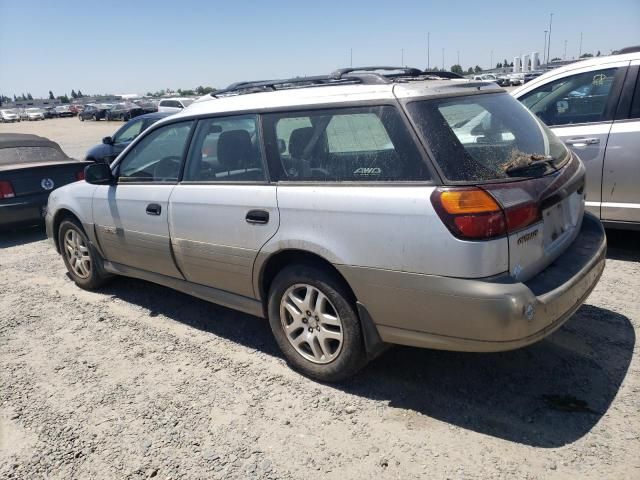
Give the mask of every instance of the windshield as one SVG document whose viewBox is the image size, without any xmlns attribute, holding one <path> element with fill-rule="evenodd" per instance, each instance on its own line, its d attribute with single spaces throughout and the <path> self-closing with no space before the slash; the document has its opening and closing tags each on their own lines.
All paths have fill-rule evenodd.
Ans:
<svg viewBox="0 0 640 480">
<path fill-rule="evenodd" d="M 69 160 L 69 158 L 65 156 L 63 152 L 53 147 L 41 146 L 25 146 L 21 147 L 0 148 L 0 165 L 7 165 L 17 163 L 35 163 L 47 161 L 60 161 Z"/>
<path fill-rule="evenodd" d="M 419 101 L 408 103 L 408 111 L 413 118 L 421 135 L 430 148 L 435 160 L 444 176 L 451 181 L 487 181 L 506 178 L 539 176 L 554 171 L 569 158 L 568 150 L 549 129 L 516 100 L 506 93 L 498 93 Z"/>
</svg>

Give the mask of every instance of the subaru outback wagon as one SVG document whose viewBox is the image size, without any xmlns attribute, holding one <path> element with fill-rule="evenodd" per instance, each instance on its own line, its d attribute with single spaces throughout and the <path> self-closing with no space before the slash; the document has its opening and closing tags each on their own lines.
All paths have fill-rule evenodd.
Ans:
<svg viewBox="0 0 640 480">
<path fill-rule="evenodd" d="M 501 351 L 523 347 L 544 338 L 563 324 L 590 294 L 604 269 L 606 242 L 600 222 L 584 211 L 585 167 L 542 122 L 496 84 L 439 78 L 417 69 L 344 69 L 325 76 L 238 84 L 201 99 L 177 115 L 159 121 L 142 134 L 110 165 L 96 164 L 86 167 L 86 180 L 58 189 L 50 195 L 46 229 L 74 281 L 82 288 L 95 289 L 114 274 L 148 280 L 267 320 L 290 366 L 321 381 L 338 381 L 354 373 L 390 344 L 475 352 Z"/>
</svg>

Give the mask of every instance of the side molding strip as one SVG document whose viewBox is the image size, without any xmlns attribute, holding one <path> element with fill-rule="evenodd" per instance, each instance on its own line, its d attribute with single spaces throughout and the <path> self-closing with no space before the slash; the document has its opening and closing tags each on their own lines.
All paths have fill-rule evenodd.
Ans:
<svg viewBox="0 0 640 480">
<path fill-rule="evenodd" d="M 264 318 L 263 304 L 257 300 L 214 288 L 193 283 L 183 280 L 139 269 L 108 261 L 104 261 L 104 268 L 107 272 L 111 273 L 144 280 L 171 288 L 207 301 L 214 303 L 262 318 Z"/>
</svg>

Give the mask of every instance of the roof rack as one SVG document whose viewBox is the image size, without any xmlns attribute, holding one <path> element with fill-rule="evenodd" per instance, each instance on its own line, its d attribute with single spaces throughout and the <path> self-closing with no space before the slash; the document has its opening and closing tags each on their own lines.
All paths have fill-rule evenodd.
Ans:
<svg viewBox="0 0 640 480">
<path fill-rule="evenodd" d="M 332 85 L 367 84 L 387 84 L 399 81 L 441 79 L 436 73 L 426 72 L 416 68 L 408 67 L 377 66 L 357 67 L 344 68 L 336 70 L 329 75 L 312 76 L 281 79 L 236 82 L 221 90 L 215 91 L 209 94 L 215 98 L 261 92 Z"/>
</svg>

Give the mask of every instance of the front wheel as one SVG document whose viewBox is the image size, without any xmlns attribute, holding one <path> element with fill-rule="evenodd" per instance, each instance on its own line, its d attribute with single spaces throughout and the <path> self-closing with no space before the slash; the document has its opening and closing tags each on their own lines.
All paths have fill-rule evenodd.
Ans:
<svg viewBox="0 0 640 480">
<path fill-rule="evenodd" d="M 268 310 L 269 322 L 277 343 L 291 366 L 305 375 L 316 380 L 328 382 L 340 381 L 354 374 L 367 363 L 367 359 L 359 319 L 347 287 L 336 275 L 324 269 L 309 265 L 295 265 L 284 269 L 274 279 L 269 293 Z"/>
<path fill-rule="evenodd" d="M 65 265 L 73 281 L 81 288 L 91 290 L 100 287 L 112 277 L 102 269 L 102 260 L 99 255 L 91 245 L 84 231 L 77 221 L 71 219 L 67 219 L 62 222 L 59 229 L 58 240 Z"/>
</svg>

